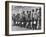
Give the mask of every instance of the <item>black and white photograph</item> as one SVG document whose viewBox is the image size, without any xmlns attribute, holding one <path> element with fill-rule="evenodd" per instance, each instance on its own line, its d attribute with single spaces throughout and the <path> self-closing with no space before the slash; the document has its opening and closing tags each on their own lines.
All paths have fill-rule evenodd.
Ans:
<svg viewBox="0 0 46 37">
<path fill-rule="evenodd" d="M 45 25 L 44 25 L 44 14 L 45 12 L 44 12 L 44 3 L 31 3 L 31 2 L 22 2 L 20 3 L 20 2 L 7 2 L 7 7 L 6 8 L 8 8 L 7 11 L 6 11 L 8 14 L 7 15 L 8 18 L 7 18 L 8 20 L 7 20 L 9 22 L 9 24 L 7 24 L 7 29 L 9 30 L 6 33 L 8 32 L 9 35 L 12 35 L 13 34 L 13 35 L 16 35 L 16 34 L 19 35 L 19 34 L 21 35 L 22 34 L 23 35 L 23 34 L 40 34 L 40 33 L 44 33 L 44 30 L 45 28 L 44 29 Z M 8 27 L 10 27 L 8 28 Z M 7 11 L 8 11 L 8 12 Z M 8 20 L 9 20 L 9 21 Z"/>
<path fill-rule="evenodd" d="M 17 31 L 30 30 L 40 30 L 41 28 L 41 7 L 37 7 L 27 6 L 17 6 L 13 5 L 12 8 L 12 29 L 13 31 Z"/>
</svg>

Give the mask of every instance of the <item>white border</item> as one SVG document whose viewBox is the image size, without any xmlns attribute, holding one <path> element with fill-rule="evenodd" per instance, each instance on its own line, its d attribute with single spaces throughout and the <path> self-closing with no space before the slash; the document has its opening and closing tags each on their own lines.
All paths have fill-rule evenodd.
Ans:
<svg viewBox="0 0 46 37">
<path fill-rule="evenodd" d="M 40 4 L 41 5 L 37 4 L 29 4 L 17 3 L 9 3 L 9 34 L 21 34 L 32 33 L 40 33 L 44 31 L 44 12 L 43 14 L 44 10 L 43 11 L 44 7 L 44 6 Z M 11 18 L 12 14 L 11 16 L 12 12 L 11 10 L 12 6 L 11 8 L 12 5 L 21 6 L 30 6 L 41 7 L 41 30 L 34 30 L 22 31 L 12 31 L 12 25 L 11 21 L 13 20 L 11 20 L 12 16 Z"/>
</svg>

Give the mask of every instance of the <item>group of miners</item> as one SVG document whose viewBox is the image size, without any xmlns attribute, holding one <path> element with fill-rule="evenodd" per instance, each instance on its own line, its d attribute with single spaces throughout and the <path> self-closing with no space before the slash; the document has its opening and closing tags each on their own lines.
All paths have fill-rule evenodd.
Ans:
<svg viewBox="0 0 46 37">
<path fill-rule="evenodd" d="M 28 28 L 28 29 L 37 29 L 40 24 L 40 21 L 41 21 L 39 16 L 40 16 L 39 12 L 38 13 L 37 12 L 34 12 L 34 10 L 32 10 L 32 12 L 31 11 L 27 11 L 27 13 L 25 13 L 25 11 L 24 11 L 20 14 L 20 13 L 17 13 L 17 15 L 14 14 L 12 15 L 12 20 L 13 20 L 15 26 L 20 26 L 20 27 Z M 40 11 L 40 10 L 39 10 Z M 39 25 L 38 24 L 39 24 Z M 37 25 L 38 25 L 38 26 Z"/>
</svg>

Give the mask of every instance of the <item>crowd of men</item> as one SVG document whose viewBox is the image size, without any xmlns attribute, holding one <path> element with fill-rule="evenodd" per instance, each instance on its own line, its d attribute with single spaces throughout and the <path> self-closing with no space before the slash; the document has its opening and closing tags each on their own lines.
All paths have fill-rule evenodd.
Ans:
<svg viewBox="0 0 46 37">
<path fill-rule="evenodd" d="M 13 23 L 14 21 L 14 26 L 18 26 L 30 29 L 34 29 L 32 30 L 40 28 L 41 24 L 41 17 L 40 19 L 41 15 L 41 8 L 37 9 L 36 8 L 36 13 L 33 8 L 32 13 L 31 11 L 27 11 L 26 14 L 24 10 L 22 13 L 17 13 L 17 15 L 13 14 L 12 17 Z"/>
</svg>

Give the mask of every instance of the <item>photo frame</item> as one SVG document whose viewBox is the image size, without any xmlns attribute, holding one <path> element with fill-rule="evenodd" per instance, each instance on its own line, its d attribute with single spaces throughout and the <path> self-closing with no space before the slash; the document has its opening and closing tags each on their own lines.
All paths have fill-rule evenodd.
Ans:
<svg viewBox="0 0 46 37">
<path fill-rule="evenodd" d="M 6 36 L 10 36 L 23 35 L 27 35 L 40 34 L 45 34 L 45 3 L 41 3 L 33 2 L 27 2 L 13 1 L 5 1 L 5 34 Z"/>
</svg>

